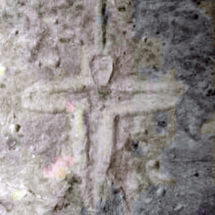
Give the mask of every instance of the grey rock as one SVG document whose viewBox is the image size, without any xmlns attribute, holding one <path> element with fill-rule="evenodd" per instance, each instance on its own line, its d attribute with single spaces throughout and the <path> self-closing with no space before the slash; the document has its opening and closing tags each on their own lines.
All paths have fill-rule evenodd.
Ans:
<svg viewBox="0 0 215 215">
<path fill-rule="evenodd" d="M 178 204 L 175 208 L 174 206 L 174 210 L 177 211 L 181 211 L 184 207 L 184 205 L 180 204 Z"/>
<path fill-rule="evenodd" d="M 32 215 L 43 214 L 43 208 L 49 208 L 49 214 L 89 214 L 131 215 L 130 209 L 134 214 L 196 214 L 199 208 L 205 208 L 206 212 L 213 214 L 214 210 L 213 169 L 213 123 L 207 126 L 206 120 L 213 117 L 215 108 L 214 89 L 214 58 L 213 17 L 208 15 L 202 7 L 215 8 L 212 1 L 140 0 L 121 0 L 99 1 L 104 7 L 95 15 L 95 2 L 91 0 L 77 2 L 64 0 L 54 1 L 20 1 L 2 1 L 2 10 L 0 10 L 0 62 L 5 74 L 1 74 L 0 119 L 0 167 L 1 197 L 0 214 L 15 214 Z M 45 178 L 43 172 L 45 167 L 50 166 L 54 169 L 56 156 L 67 156 L 77 158 L 77 162 L 71 168 L 67 168 L 67 178 Z M 158 186 L 154 183 L 157 176 L 162 176 L 166 171 L 177 180 L 174 185 L 161 185 L 163 180 L 159 181 Z M 32 190 L 16 204 L 11 198 L 14 189 Z M 169 72 L 174 67 L 176 72 L 175 82 L 167 86 L 163 79 Z M 171 125 L 170 108 L 175 108 L 175 127 Z M 99 189 L 101 202 L 96 193 L 98 177 L 101 182 Z M 75 107 L 67 107 L 68 100 L 73 102 Z M 63 166 L 55 175 L 64 174 Z M 163 141 L 167 135 L 172 137 L 167 142 Z M 99 23 L 95 18 L 99 13 L 101 18 Z M 131 198 L 140 194 L 140 200 Z M 137 112 L 144 109 L 146 115 Z M 158 163 L 153 156 L 160 157 Z M 108 114 L 115 120 L 109 121 Z M 79 110 L 77 114 L 73 113 L 74 109 Z M 151 164 L 146 164 L 151 159 Z"/>
<path fill-rule="evenodd" d="M 157 196 L 159 197 L 163 197 L 164 196 L 166 191 L 165 190 L 163 187 L 159 187 L 157 191 L 156 192 Z"/>
</svg>

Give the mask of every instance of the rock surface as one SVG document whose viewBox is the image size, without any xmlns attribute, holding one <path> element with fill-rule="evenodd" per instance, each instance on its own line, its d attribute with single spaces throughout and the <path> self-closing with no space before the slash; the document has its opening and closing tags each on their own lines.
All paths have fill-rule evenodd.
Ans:
<svg viewBox="0 0 215 215">
<path fill-rule="evenodd" d="M 0 163 L 0 214 L 5 215 L 56 215 L 69 214 L 73 215 L 98 214 L 124 215 L 147 214 L 151 215 L 166 214 L 196 214 L 200 213 L 213 214 L 215 210 L 214 197 L 214 149 L 215 95 L 213 19 L 215 6 L 212 1 L 194 1 L 156 0 L 152 1 L 128 0 L 83 0 L 79 1 L 69 0 L 46 1 L 26 0 L 2 0 L 0 7 Z"/>
</svg>

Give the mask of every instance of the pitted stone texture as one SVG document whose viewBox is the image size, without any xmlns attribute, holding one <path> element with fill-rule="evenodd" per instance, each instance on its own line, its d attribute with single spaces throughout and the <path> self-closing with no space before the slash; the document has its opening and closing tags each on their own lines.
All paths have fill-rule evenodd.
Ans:
<svg viewBox="0 0 215 215">
<path fill-rule="evenodd" d="M 1 60 L 7 68 L 5 79 L 1 79 L 1 91 L 3 104 L 1 119 L 4 123 L 2 131 L 8 131 L 2 138 L 9 137 L 4 143 L 10 147 L 7 152 L 1 153 L 1 176 L 3 180 L 1 184 L 2 193 L 10 193 L 3 185 L 9 181 L 15 186 L 23 181 L 26 190 L 31 189 L 22 202 L 18 203 L 12 214 L 43 214 L 43 207 L 54 207 L 50 214 L 79 214 L 81 206 L 81 197 L 86 202 L 85 206 L 93 207 L 92 211 L 95 215 L 95 205 L 102 199 L 101 210 L 116 214 L 122 213 L 122 207 L 117 212 L 112 209 L 113 203 L 109 191 L 112 182 L 117 183 L 126 197 L 126 212 L 131 215 L 131 199 L 137 199 L 140 192 L 152 186 L 168 182 L 167 177 L 163 177 L 165 168 L 164 163 L 161 157 L 164 148 L 168 148 L 171 139 L 175 146 L 196 147 L 196 141 L 188 137 L 184 138 L 185 133 L 179 131 L 177 136 L 179 140 L 175 141 L 176 127 L 176 109 L 177 97 L 183 95 L 183 84 L 176 81 L 176 77 L 163 80 L 159 73 L 166 73 L 170 66 L 178 66 L 178 78 L 186 80 L 189 85 L 195 86 L 199 89 L 206 89 L 210 95 L 210 103 L 205 99 L 204 105 L 198 93 L 194 95 L 190 91 L 190 97 L 198 96 L 196 100 L 203 105 L 206 111 L 211 110 L 211 104 L 213 100 L 210 81 L 203 81 L 203 72 L 207 70 L 209 75 L 213 73 L 209 65 L 212 60 L 207 55 L 213 52 L 211 40 L 210 19 L 198 10 L 190 3 L 171 1 L 145 1 L 138 7 L 140 23 L 133 27 L 138 29 L 135 35 L 139 49 L 135 50 L 132 38 L 131 5 L 129 1 L 113 1 L 108 7 L 111 16 L 106 31 L 107 35 L 106 54 L 111 57 L 108 73 L 99 72 L 94 77 L 94 84 L 91 75 L 94 71 L 93 59 L 99 58 L 94 42 L 95 30 L 95 1 L 87 0 L 76 2 L 63 0 L 44 3 L 32 2 L 20 0 L 19 4 L 24 6 L 22 23 L 16 26 L 1 24 L 2 42 L 2 50 Z M 71 170 L 71 175 L 76 174 L 82 179 L 82 183 L 74 187 L 69 188 L 55 178 L 45 180 L 42 176 L 45 160 L 44 156 L 46 151 L 50 156 L 65 156 L 82 155 L 86 159 Z M 159 208 L 162 203 L 158 202 L 151 196 L 140 202 L 145 209 L 137 214 L 158 214 L 163 212 L 172 199 L 170 196 L 163 201 L 163 208 Z M 168 132 L 156 132 L 154 114 L 160 111 L 168 112 Z M 151 66 L 164 67 L 157 69 L 150 68 L 154 72 L 158 72 L 159 81 L 155 83 L 146 76 L 136 76 L 137 72 Z M 68 118 L 68 123 L 64 123 L 60 116 L 59 112 L 65 113 L 68 99 L 72 99 L 75 105 L 85 107 L 66 113 L 63 118 Z M 184 167 L 190 166 L 185 175 L 191 185 L 194 181 L 198 186 L 202 183 L 196 176 L 190 177 L 195 173 L 193 165 L 186 165 L 184 158 Z M 189 124 L 192 136 L 197 130 L 191 128 L 198 122 L 198 114 L 191 115 L 197 119 L 186 117 L 182 114 L 178 117 Z M 139 148 L 147 149 L 145 155 L 132 156 L 132 140 L 139 141 Z M 8 129 L 12 123 L 21 123 L 21 130 L 17 133 L 12 134 Z M 40 150 L 36 156 L 29 151 L 32 143 Z M 208 164 L 199 168 L 199 178 L 201 179 Z M 20 149 L 13 142 L 18 142 L 18 134 L 23 134 L 24 138 L 20 138 Z M 68 209 L 65 198 L 66 193 L 72 200 Z M 10 13 L 7 22 L 18 13 Z M 58 128 L 58 123 L 64 124 L 63 128 Z M 145 51 L 139 59 L 139 51 Z M 155 46 L 149 42 L 159 41 Z M 22 146 L 28 145 L 26 152 Z M 182 34 L 188 30 L 189 35 Z M 175 168 L 180 165 L 169 165 Z M 134 61 L 139 68 L 133 66 Z M 107 179 L 107 169 L 110 175 Z M 197 52 L 202 56 L 196 57 Z M 206 186 L 210 183 L 207 178 Z M 188 10 L 187 5 L 193 7 Z M 183 39 L 190 44 L 183 43 Z M 134 13 L 135 19 L 139 17 Z M 7 35 L 14 30 L 12 35 Z M 46 125 L 48 130 L 43 130 Z M 103 204 L 106 199 L 108 204 Z M 119 120 L 117 125 L 117 115 Z"/>
<path fill-rule="evenodd" d="M 59 147 L 65 144 L 67 140 L 67 119 L 65 114 L 61 114 L 57 115 L 47 114 L 37 119 L 31 120 L 27 120 L 23 122 L 23 134 L 25 138 L 23 140 L 23 149 L 29 150 L 32 145 L 34 150 L 30 153 L 32 154 L 39 155 L 43 155 L 45 159 L 48 163 L 60 152 L 60 148 Z M 61 134 L 59 137 L 59 133 Z"/>
<path fill-rule="evenodd" d="M 137 69 L 137 72 L 139 72 L 141 68 L 149 68 L 156 67 L 158 68 L 162 66 L 162 61 L 161 48 L 162 46 L 161 39 L 154 38 L 145 38 L 141 39 L 133 39 L 134 46 L 133 55 L 133 70 Z"/>
<path fill-rule="evenodd" d="M 132 182 L 132 146 L 131 144 L 132 138 L 140 138 L 141 132 L 143 132 L 142 136 L 147 135 L 146 129 L 140 129 L 139 133 L 136 125 L 136 130 L 132 131 L 132 118 L 129 118 L 122 123 L 123 117 L 135 115 L 133 116 L 148 114 L 145 121 L 148 132 L 148 136 L 140 140 L 144 141 L 148 141 L 146 145 L 149 150 L 147 155 L 147 159 L 140 157 L 140 162 L 145 162 L 143 165 L 145 166 L 148 179 L 141 185 L 146 188 L 150 184 L 160 184 L 164 183 L 171 184 L 175 184 L 175 180 L 161 174 L 161 159 L 162 149 L 168 147 L 169 141 L 174 138 L 175 130 L 174 112 L 176 101 L 174 98 L 177 98 L 176 94 L 171 95 L 171 89 L 169 96 L 167 92 L 165 99 L 169 101 L 165 103 L 160 102 L 156 93 L 154 96 L 149 97 L 143 94 L 134 94 L 129 101 L 123 100 L 116 103 L 112 101 L 111 96 L 105 101 L 101 117 L 102 119 L 101 127 L 98 131 L 100 143 L 104 144 L 99 145 L 98 154 L 99 161 L 95 168 L 95 175 L 99 178 L 105 178 L 106 174 L 111 182 L 123 187 L 122 188 L 127 198 L 126 203 L 126 213 L 131 214 L 131 200 L 136 194 L 133 193 L 135 189 L 140 191 L 139 186 Z M 170 133 L 166 135 L 155 135 L 154 118 L 153 113 L 159 110 L 166 110 L 170 111 Z M 98 193 L 90 197 L 95 200 L 98 196 Z M 171 80 L 172 79 L 166 77 L 170 84 Z M 137 181 L 138 177 L 133 178 Z M 170 101 L 167 97 L 171 98 Z M 147 103 L 143 102 L 147 100 Z M 157 146 L 160 149 L 156 149 Z M 121 92 L 122 96 L 123 92 Z"/>
<path fill-rule="evenodd" d="M 168 131 L 168 113 L 164 112 L 157 112 L 155 115 L 155 124 L 156 122 L 155 127 L 156 125 L 155 129 L 155 132 L 158 133 L 167 133 Z"/>
<path fill-rule="evenodd" d="M 214 117 L 215 119 L 215 113 L 212 120 L 208 120 L 208 122 L 206 124 L 202 126 L 200 130 L 201 134 L 208 134 L 212 135 L 212 138 L 214 138 L 215 132 L 215 122 Z M 213 161 L 213 183 L 215 183 L 215 158 Z M 213 156 L 215 156 L 215 141 L 213 140 L 214 141 L 213 146 Z"/>
</svg>

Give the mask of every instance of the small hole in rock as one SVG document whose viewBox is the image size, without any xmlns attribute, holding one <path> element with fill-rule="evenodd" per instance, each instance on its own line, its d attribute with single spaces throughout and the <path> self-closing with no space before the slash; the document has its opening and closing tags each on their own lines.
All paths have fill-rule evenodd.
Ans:
<svg viewBox="0 0 215 215">
<path fill-rule="evenodd" d="M 139 142 L 137 141 L 132 141 L 132 145 L 135 150 L 138 148 Z"/>
<path fill-rule="evenodd" d="M 122 7 L 118 7 L 118 11 L 123 12 L 127 9 L 123 6 Z"/>
<path fill-rule="evenodd" d="M 210 58 L 207 58 L 205 61 L 206 64 L 208 64 L 210 60 Z"/>
<path fill-rule="evenodd" d="M 19 3 L 22 7 L 23 6 L 26 4 L 24 2 L 18 2 L 18 5 Z"/>
<path fill-rule="evenodd" d="M 155 166 L 156 168 L 160 168 L 160 162 L 158 161 L 156 161 Z"/>
<path fill-rule="evenodd" d="M 194 17 L 194 19 L 198 19 L 199 18 L 198 14 L 195 14 Z"/>
<path fill-rule="evenodd" d="M 160 121 L 159 123 L 158 121 L 158 125 L 162 127 L 166 127 L 167 123 L 164 121 Z"/>
<path fill-rule="evenodd" d="M 208 89 L 208 94 L 211 94 L 212 92 L 211 88 L 209 91 Z"/>
<path fill-rule="evenodd" d="M 197 177 L 199 176 L 199 173 L 195 173 L 194 176 Z"/>
<path fill-rule="evenodd" d="M 156 18 L 158 18 L 159 14 L 157 13 L 153 16 Z"/>
<path fill-rule="evenodd" d="M 215 94 L 215 90 L 209 89 L 206 95 L 207 96 L 214 96 Z"/>
<path fill-rule="evenodd" d="M 113 194 L 115 194 L 119 193 L 119 190 L 115 188 L 114 190 L 113 188 Z"/>
<path fill-rule="evenodd" d="M 21 127 L 19 124 L 16 124 L 15 127 L 15 131 L 18 132 L 19 132 L 19 131 Z"/>
<path fill-rule="evenodd" d="M 80 4 L 79 4 L 77 5 L 76 6 L 76 10 L 83 10 L 84 8 L 84 6 Z"/>
</svg>

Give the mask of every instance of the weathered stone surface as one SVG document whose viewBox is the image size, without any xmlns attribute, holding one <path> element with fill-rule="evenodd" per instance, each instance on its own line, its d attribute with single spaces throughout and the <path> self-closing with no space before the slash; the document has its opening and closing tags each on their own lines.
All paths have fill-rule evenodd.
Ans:
<svg viewBox="0 0 215 215">
<path fill-rule="evenodd" d="M 98 86 L 107 85 L 113 72 L 113 61 L 111 57 L 112 56 L 98 56 L 94 61 L 94 67 L 92 69 L 92 74 L 94 78 L 95 82 Z"/>
<path fill-rule="evenodd" d="M 0 5 L 0 63 L 0 132 L 0 213 L 5 214 L 47 215 L 62 214 L 109 214 L 113 215 L 158 214 L 196 214 L 201 207 L 208 213 L 214 212 L 213 189 L 213 147 L 214 125 L 212 115 L 214 111 L 214 78 L 213 70 L 214 50 L 212 18 L 214 7 L 212 2 L 202 2 L 198 5 L 195 1 L 177 1 L 101 0 L 96 2 L 92 0 L 70 1 L 65 0 L 53 1 L 4 1 Z M 207 118 L 211 118 L 211 122 L 205 122 Z"/>
</svg>

